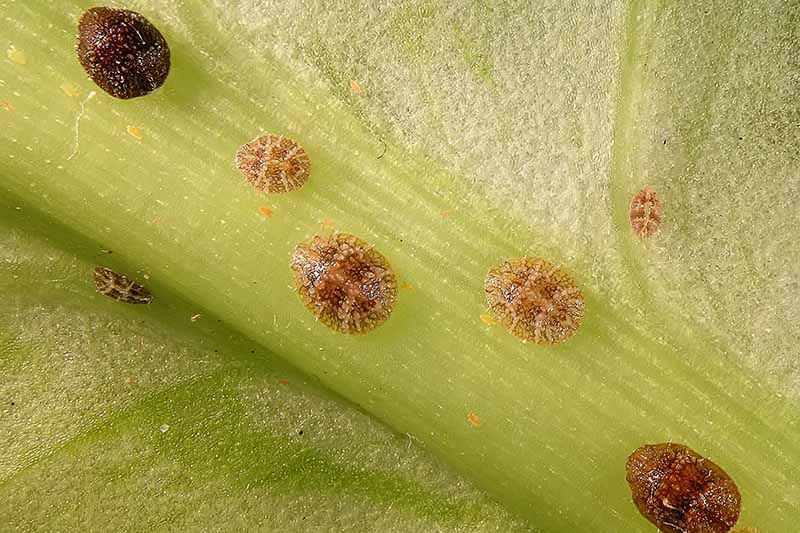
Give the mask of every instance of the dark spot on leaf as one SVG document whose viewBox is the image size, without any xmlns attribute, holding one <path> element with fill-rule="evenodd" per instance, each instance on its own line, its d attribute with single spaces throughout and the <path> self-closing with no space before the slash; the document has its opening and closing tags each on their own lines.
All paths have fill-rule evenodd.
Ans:
<svg viewBox="0 0 800 533">
<path fill-rule="evenodd" d="M 170 51 L 166 41 L 158 30 L 143 16 L 133 11 L 103 7 L 96 7 L 85 12 L 79 21 L 78 32 L 77 52 L 80 63 L 89 76 L 99 87 L 112 96 L 122 99 L 128 99 L 143 96 L 162 86 L 170 70 Z"/>
</svg>

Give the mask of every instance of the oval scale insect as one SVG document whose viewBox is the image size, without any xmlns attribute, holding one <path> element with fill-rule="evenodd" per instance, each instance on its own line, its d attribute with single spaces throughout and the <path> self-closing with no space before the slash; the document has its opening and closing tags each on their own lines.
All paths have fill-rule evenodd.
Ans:
<svg viewBox="0 0 800 533">
<path fill-rule="evenodd" d="M 636 194 L 632 199 L 629 210 L 629 218 L 631 226 L 635 233 L 641 238 L 647 238 L 656 233 L 662 222 L 663 218 L 663 207 L 661 202 L 655 192 L 651 187 L 647 186 Z"/>
<path fill-rule="evenodd" d="M 118 301 L 133 304 L 146 304 L 151 302 L 153 298 L 152 294 L 142 285 L 133 280 L 106 267 L 98 266 L 94 269 L 93 280 L 97 292 Z"/>
<path fill-rule="evenodd" d="M 91 79 L 102 89 L 113 97 L 127 99 L 143 96 L 162 86 L 168 76 L 170 68 L 170 49 L 162 34 L 142 15 L 129 10 L 104 7 L 94 7 L 85 12 L 80 19 L 78 26 L 77 53 L 79 61 Z"/>
<path fill-rule="evenodd" d="M 250 184 L 258 190 L 270 193 L 282 193 L 294 190 L 304 185 L 310 177 L 310 162 L 306 152 L 297 142 L 285 137 L 271 134 L 267 134 L 256 138 L 252 141 L 241 146 L 238 150 L 235 157 L 235 164 Z"/>
<path fill-rule="evenodd" d="M 487 303 L 494 316 L 516 336 L 524 341 L 532 341 L 543 345 L 560 343 L 574 335 L 582 322 L 585 309 L 583 295 L 574 282 L 566 273 L 543 259 L 526 257 L 505 261 L 488 272 L 484 285 Z"/>
<path fill-rule="evenodd" d="M 387 320 L 392 313 L 397 297 L 397 282 L 395 273 L 384 256 L 373 247 L 357 237 L 346 233 L 335 233 L 329 235 L 315 236 L 298 244 L 292 253 L 291 264 L 296 288 L 303 302 L 319 321 L 335 331 L 351 334 L 363 334 L 372 330 Z"/>
<path fill-rule="evenodd" d="M 628 457 L 626 464 L 627 480 L 632 493 L 633 501 L 643 516 L 666 533 L 728 533 L 735 525 L 740 514 L 741 498 L 736 484 L 722 468 L 686 446 L 674 442 L 641 446 Z"/>
</svg>

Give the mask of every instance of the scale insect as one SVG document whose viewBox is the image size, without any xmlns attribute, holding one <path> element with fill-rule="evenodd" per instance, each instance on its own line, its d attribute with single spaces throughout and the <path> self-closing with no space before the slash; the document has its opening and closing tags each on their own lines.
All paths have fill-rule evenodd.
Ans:
<svg viewBox="0 0 800 533">
<path fill-rule="evenodd" d="M 307 182 L 310 176 L 310 160 L 305 150 L 296 142 L 286 137 L 270 134 L 265 134 L 241 146 L 238 150 L 235 157 L 235 164 L 250 184 L 258 190 L 270 193 L 282 193 L 291 191 L 299 188 Z"/>
<path fill-rule="evenodd" d="M 118 301 L 133 304 L 147 304 L 151 302 L 153 297 L 147 288 L 124 275 L 102 266 L 98 266 L 94 269 L 93 278 L 94 284 L 97 292 Z"/>
<path fill-rule="evenodd" d="M 78 25 L 77 52 L 79 61 L 90 78 L 109 95 L 121 99 L 130 99 L 146 95 L 163 85 L 170 71 L 170 49 L 162 34 L 145 17 L 133 11 L 104 7 L 96 7 L 88 10 L 81 17 Z"/>
<path fill-rule="evenodd" d="M 526 342 L 530 341 L 544 345 L 558 344 L 573 336 L 581 325 L 585 310 L 585 303 L 582 293 L 570 276 L 550 263 L 540 258 L 524 257 L 505 261 L 490 270 L 483 285 L 487 303 L 493 315 L 516 336 Z"/>
<path fill-rule="evenodd" d="M 663 205 L 655 192 L 651 187 L 647 186 L 636 194 L 632 199 L 629 210 L 629 220 L 634 233 L 643 239 L 651 236 L 657 232 L 663 220 Z"/>
<path fill-rule="evenodd" d="M 397 297 L 397 280 L 394 271 L 384 256 L 373 247 L 354 235 L 343 233 L 336 233 L 328 235 L 315 236 L 298 244 L 292 253 L 291 262 L 295 286 L 302 301 L 318 320 L 335 331 L 350 334 L 365 334 L 385 322 L 392 313 Z"/>
<path fill-rule="evenodd" d="M 627 479 L 635 504 L 643 516 L 666 533 L 728 533 L 735 525 L 740 514 L 741 498 L 736 484 L 722 468 L 684 445 L 672 443 L 641 446 L 628 457 L 626 464 Z"/>
</svg>

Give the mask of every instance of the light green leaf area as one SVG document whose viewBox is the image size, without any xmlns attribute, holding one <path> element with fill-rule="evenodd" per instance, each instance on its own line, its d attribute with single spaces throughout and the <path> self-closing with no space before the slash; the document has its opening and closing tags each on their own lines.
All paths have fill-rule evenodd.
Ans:
<svg viewBox="0 0 800 533">
<path fill-rule="evenodd" d="M 398 435 L 301 376 L 259 346 L 243 340 L 215 318 L 160 290 L 158 302 L 144 308 L 122 304 L 95 293 L 89 277 L 98 249 L 53 223 L 45 225 L 4 204 L 0 258 L 5 274 L 0 280 L 5 305 L 0 320 L 0 396 L 4 438 L 0 477 L 2 527 L 25 531 L 60 530 L 285 530 L 524 531 L 528 527 L 423 451 L 410 435 Z"/>
<path fill-rule="evenodd" d="M 7 236 L 3 241 L 3 342 L 4 388 L 31 390 L 24 416 L 6 406 L 0 429 L 12 439 L 0 452 L 2 500 L 18 522 L 60 529 L 115 517 L 124 529 L 203 523 L 305 528 L 295 517 L 310 508 L 321 529 L 511 529 L 520 525 L 413 447 L 405 449 L 404 433 L 481 487 L 532 528 L 547 531 L 652 531 L 630 501 L 623 463 L 641 443 L 680 441 L 720 464 L 737 482 L 744 502 L 739 526 L 791 532 L 800 518 L 800 273 L 798 163 L 800 148 L 800 49 L 797 2 L 500 2 L 144 1 L 124 3 L 156 23 L 171 45 L 173 68 L 163 90 L 132 101 L 114 100 L 87 80 L 74 55 L 75 23 L 88 2 L 0 0 L 0 142 L 0 182 Z M 296 242 L 334 226 L 377 245 L 403 282 L 395 312 L 386 324 L 363 338 L 336 334 L 315 321 L 295 295 L 287 260 Z M 500 326 L 482 322 L 486 270 L 506 258 L 526 254 L 546 258 L 573 275 L 587 298 L 587 315 L 576 337 L 555 348 L 521 343 Z M 313 161 L 308 185 L 287 195 L 259 196 L 232 165 L 235 150 L 264 130 L 298 139 Z M 157 296 L 150 306 L 125 308 L 94 295 L 88 280 L 93 263 L 140 275 Z M 630 198 L 649 184 L 665 203 L 664 224 L 653 239 L 637 239 L 627 223 Z M 313 420 L 325 437 L 307 444 L 293 430 L 300 420 Z M 363 439 L 378 439 L 387 457 L 361 459 Z M 314 389 L 281 389 L 275 378 L 283 371 Z M 347 400 L 392 428 L 391 434 L 338 401 Z M 27 236 L 53 227 L 49 251 Z M 138 368 L 147 386 L 126 388 L 125 376 Z M 341 436 L 333 419 L 359 426 Z"/>
</svg>

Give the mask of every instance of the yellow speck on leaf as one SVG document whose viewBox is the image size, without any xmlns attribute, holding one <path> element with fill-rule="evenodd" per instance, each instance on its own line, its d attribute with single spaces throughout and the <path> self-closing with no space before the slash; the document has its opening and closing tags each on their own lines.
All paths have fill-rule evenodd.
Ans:
<svg viewBox="0 0 800 533">
<path fill-rule="evenodd" d="M 72 97 L 78 97 L 81 93 L 79 86 L 74 83 L 68 81 L 61 84 L 60 88 L 67 96 Z"/>
<path fill-rule="evenodd" d="M 192 322 L 196 322 L 198 320 L 202 317 L 202 314 L 198 313 L 194 314 L 190 317 L 190 318 Z"/>
<path fill-rule="evenodd" d="M 335 222 L 331 220 L 324 220 L 320 222 L 321 227 L 324 228 L 332 228 L 336 226 Z"/>
<path fill-rule="evenodd" d="M 467 416 L 467 421 L 474 427 L 480 427 L 481 423 L 481 421 L 477 414 L 473 413 L 475 412 L 470 412 Z"/>
<path fill-rule="evenodd" d="M 480 320 L 485 324 L 488 326 L 492 326 L 496 325 L 497 321 L 490 315 L 486 313 L 484 313 L 480 315 Z"/>
<path fill-rule="evenodd" d="M 27 58 L 24 52 L 16 48 L 12 45 L 7 50 L 6 54 L 9 60 L 14 63 L 19 65 L 23 65 L 27 64 Z"/>
<path fill-rule="evenodd" d="M 268 218 L 272 216 L 273 215 L 273 211 L 269 208 L 265 206 L 263 206 L 259 208 L 259 213 L 264 216 Z"/>
<path fill-rule="evenodd" d="M 350 88 L 352 93 L 357 95 L 360 96 L 364 96 L 367 94 L 357 80 L 351 80 L 350 83 Z"/>
<path fill-rule="evenodd" d="M 405 290 L 413 290 L 414 288 L 414 286 L 410 283 L 406 281 L 405 281 L 400 284 L 399 288 Z"/>
<path fill-rule="evenodd" d="M 127 127 L 127 131 L 130 135 L 138 140 L 143 140 L 143 134 L 140 128 L 139 128 L 135 126 L 128 125 Z"/>
</svg>

